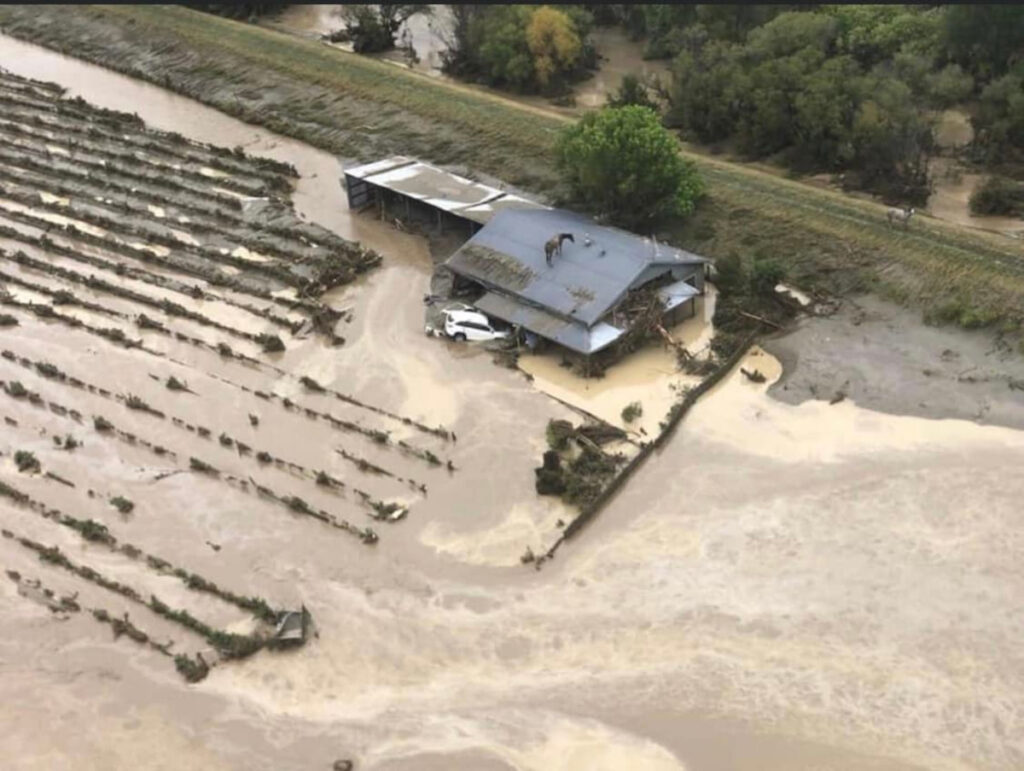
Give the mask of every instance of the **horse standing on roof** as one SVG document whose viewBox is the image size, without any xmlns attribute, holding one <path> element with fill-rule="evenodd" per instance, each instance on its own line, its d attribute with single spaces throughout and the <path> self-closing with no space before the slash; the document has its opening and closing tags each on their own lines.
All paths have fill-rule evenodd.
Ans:
<svg viewBox="0 0 1024 771">
<path fill-rule="evenodd" d="M 548 266 L 552 266 L 553 256 L 557 255 L 561 256 L 561 250 L 563 241 L 567 240 L 574 243 L 574 238 L 572 233 L 561 233 L 555 235 L 546 242 L 544 247 L 546 262 Z"/>
<path fill-rule="evenodd" d="M 888 222 L 891 228 L 895 222 L 899 222 L 903 224 L 904 228 L 908 227 L 909 221 L 915 212 L 915 208 L 890 208 L 887 212 Z"/>
</svg>

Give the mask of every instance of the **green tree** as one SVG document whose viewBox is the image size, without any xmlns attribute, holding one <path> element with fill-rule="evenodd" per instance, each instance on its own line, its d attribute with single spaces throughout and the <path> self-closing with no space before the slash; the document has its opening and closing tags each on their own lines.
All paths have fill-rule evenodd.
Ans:
<svg viewBox="0 0 1024 771">
<path fill-rule="evenodd" d="M 949 6 L 943 9 L 942 41 L 947 55 L 982 82 L 986 82 L 1011 71 L 1024 57 L 1024 6 L 1017 4 L 997 5 L 965 4 Z"/>
<path fill-rule="evenodd" d="M 931 102 L 937 107 L 943 109 L 951 107 L 966 100 L 974 90 L 974 78 L 957 64 L 949 64 L 941 70 L 929 74 L 926 78 L 926 88 Z"/>
<path fill-rule="evenodd" d="M 873 74 L 860 80 L 861 100 L 850 132 L 849 166 L 855 171 L 847 179 L 855 186 L 878 193 L 893 203 L 925 203 L 932 188 L 927 169 L 929 155 L 933 146 L 933 120 L 916 107 L 911 90 L 901 81 Z"/>
<path fill-rule="evenodd" d="M 690 213 L 703 192 L 703 184 L 694 166 L 682 158 L 672 137 L 661 125 L 655 112 L 646 107 L 629 106 L 592 112 L 562 133 L 556 145 L 557 163 L 579 198 L 602 214 L 627 227 L 640 225 L 665 215 Z"/>
<path fill-rule="evenodd" d="M 901 51 L 925 55 L 933 59 L 938 51 L 944 19 L 939 9 L 923 6 L 901 5 L 833 5 L 824 9 L 837 20 L 839 27 L 837 46 L 839 51 L 853 56 L 866 70 L 891 58 Z"/>
<path fill-rule="evenodd" d="M 402 25 L 412 16 L 419 13 L 428 13 L 430 9 L 429 5 L 415 4 L 390 4 L 368 5 L 353 4 L 340 6 L 340 15 L 345 24 L 345 29 L 356 53 L 372 53 L 394 48 L 397 34 Z"/>
<path fill-rule="evenodd" d="M 527 44 L 532 55 L 535 73 L 539 85 L 544 88 L 561 75 L 574 69 L 580 56 L 582 47 L 580 39 L 569 16 L 562 11 L 546 6 L 542 6 L 531 13 L 526 29 Z"/>
<path fill-rule="evenodd" d="M 733 134 L 740 116 L 746 110 L 752 89 L 741 59 L 742 48 L 734 44 L 712 40 L 696 52 L 683 51 L 674 62 L 669 112 L 666 117 L 666 124 L 681 127 L 687 135 L 706 143 L 724 139 Z"/>
<path fill-rule="evenodd" d="M 972 119 L 975 135 L 973 149 L 982 160 L 989 163 L 996 163 L 1007 160 L 1018 160 L 1024 157 L 1024 75 L 1014 73 L 1005 75 L 987 85 L 983 90 L 979 101 L 977 113 Z"/>
<path fill-rule="evenodd" d="M 479 64 L 487 82 L 492 85 L 507 86 L 517 90 L 529 90 L 536 82 L 536 73 L 526 34 L 526 29 L 532 10 L 523 6 L 493 6 L 482 16 L 481 33 L 478 37 L 480 41 L 478 52 Z"/>
<path fill-rule="evenodd" d="M 859 101 L 857 86 L 859 68 L 851 56 L 839 56 L 827 60 L 818 68 L 804 75 L 800 89 L 793 99 L 795 114 L 794 144 L 789 158 L 799 167 L 838 170 L 850 156 L 849 135 Z"/>
<path fill-rule="evenodd" d="M 596 51 L 586 38 L 593 24 L 592 16 L 582 8 L 569 5 L 557 8 L 516 5 L 452 5 L 453 24 L 445 36 L 444 70 L 449 74 L 520 92 L 534 92 L 541 90 L 551 93 L 564 92 L 570 79 L 597 63 Z"/>
<path fill-rule="evenodd" d="M 651 96 L 648 86 L 635 74 L 626 74 L 615 94 L 608 98 L 608 107 L 621 107 L 631 105 L 643 106 L 657 111 L 658 106 Z"/>
</svg>

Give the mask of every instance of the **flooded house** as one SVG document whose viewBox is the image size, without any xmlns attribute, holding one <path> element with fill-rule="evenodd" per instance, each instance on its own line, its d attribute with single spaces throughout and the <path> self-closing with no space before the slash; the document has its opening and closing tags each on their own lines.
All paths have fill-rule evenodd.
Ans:
<svg viewBox="0 0 1024 771">
<path fill-rule="evenodd" d="M 345 171 L 350 207 L 363 209 L 375 204 L 383 217 L 386 213 L 443 227 L 462 227 L 469 237 L 438 269 L 450 275 L 450 295 L 471 303 L 475 309 L 520 331 L 520 339 L 532 348 L 551 344 L 580 359 L 588 370 L 593 356 L 606 363 L 629 351 L 632 331 L 640 325 L 669 327 L 695 314 L 695 298 L 703 294 L 708 259 L 618 228 L 602 225 L 579 213 L 556 209 L 408 158 L 397 157 Z"/>
</svg>

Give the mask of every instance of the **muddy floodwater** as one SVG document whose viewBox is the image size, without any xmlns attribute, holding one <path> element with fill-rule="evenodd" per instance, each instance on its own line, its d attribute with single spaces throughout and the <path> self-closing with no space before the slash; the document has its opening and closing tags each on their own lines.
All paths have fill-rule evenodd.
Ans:
<svg viewBox="0 0 1024 771">
<path fill-rule="evenodd" d="M 324 298 L 353 319 L 338 326 L 344 345 L 287 337 L 287 351 L 267 356 L 232 340 L 260 363 L 249 365 L 153 332 L 130 331 L 158 353 L 123 346 L 16 308 L 19 326 L 0 329 L 0 346 L 30 361 L 49 361 L 97 390 L 76 389 L 14 359 L 0 359 L 0 377 L 80 412 L 84 420 L 1 393 L 0 479 L 61 510 L 102 520 L 121 538 L 242 594 L 263 596 L 275 607 L 308 607 L 318 632 L 303 648 L 219 663 L 202 682 L 188 686 L 160 652 L 113 634 L 86 612 L 52 612 L 29 580 L 143 626 L 152 638 L 191 650 L 200 645 L 162 617 L 39 559 L 10 538 L 0 540 L 0 565 L 21 579 L 0 578 L 5 633 L 0 639 L 0 755 L 10 769 L 326 769 L 346 757 L 360 769 L 424 769 L 710 771 L 1011 771 L 1024 767 L 1024 574 L 1020 520 L 1024 486 L 1024 431 L 965 420 L 881 413 L 826 395 L 789 405 L 767 393 L 784 376 L 778 359 L 755 347 L 740 365 L 767 376 L 757 385 L 735 371 L 700 401 L 664 449 L 652 456 L 598 518 L 539 571 L 517 564 L 524 547 L 546 544 L 571 512 L 532 491 L 548 419 L 578 417 L 546 391 L 614 413 L 641 395 L 653 415 L 671 358 L 655 346 L 602 385 L 574 382 L 539 362 L 533 378 L 494 365 L 483 351 L 424 336 L 422 297 L 428 291 L 431 262 L 425 241 L 347 211 L 337 159 L 160 89 L 0 36 L 0 65 L 17 75 L 60 84 L 94 105 L 138 113 L 149 127 L 291 163 L 300 174 L 292 197 L 298 215 L 382 253 L 383 266 Z M 0 503 L 3 525 L 226 629 L 245 630 L 247 615 L 108 550 L 5 498 Z M 230 475 L 295 494 L 381 533 L 374 547 L 227 482 Z M 452 472 L 283 406 L 284 397 L 453 460 Z M 317 488 L 299 467 L 327 472 L 375 497 L 408 504 L 409 516 L 394 524 L 369 519 L 352 494 Z M 60 311 L 98 326 L 118 325 L 127 306 L 112 302 L 106 313 L 80 304 Z M 263 464 L 219 445 L 219 431 L 297 464 Z M 26 449 L 74 487 L 16 469 L 12 454 Z M 426 487 L 360 471 L 336 452 L 338 446 Z M 127 409 L 114 395 L 133 392 L 166 413 L 165 418 Z M 98 413 L 138 438 L 132 443 L 92 428 Z M 302 375 L 387 414 L 302 387 Z M 692 323 L 671 333 L 699 350 L 707 329 Z M 135 511 L 123 516 L 105 502 L 119 491 L 135 501 Z M 52 437 L 72 432 L 84 443 L 73 452 L 57 449 Z M 401 417 L 456 433 L 453 442 L 401 422 Z M 190 454 L 220 467 L 220 477 L 188 469 Z M 163 384 L 170 375 L 186 379 L 193 393 L 171 393 Z M 172 422 L 171 416 L 215 431 L 205 439 Z M 21 212 L 16 240 L 39 236 Z M 176 455 L 157 457 L 140 439 L 162 443 Z M 31 271 L 4 261 L 2 268 L 23 281 Z M 45 290 L 57 288 L 56 278 L 32 274 Z M 175 320 L 191 336 L 216 334 Z M 800 373 L 800 347 L 786 358 Z"/>
</svg>

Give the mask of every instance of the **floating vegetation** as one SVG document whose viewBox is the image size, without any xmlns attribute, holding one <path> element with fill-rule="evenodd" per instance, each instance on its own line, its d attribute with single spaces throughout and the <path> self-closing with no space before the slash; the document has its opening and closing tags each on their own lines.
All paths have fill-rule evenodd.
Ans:
<svg viewBox="0 0 1024 771">
<path fill-rule="evenodd" d="M 41 465 L 39 461 L 31 451 L 19 450 L 15 452 L 14 461 L 19 472 L 25 473 L 37 472 L 41 470 Z"/>
<path fill-rule="evenodd" d="M 168 377 L 166 384 L 166 389 L 173 391 L 178 391 L 187 392 L 190 390 L 186 382 L 178 379 L 172 375 Z"/>
<path fill-rule="evenodd" d="M 192 470 L 212 475 L 216 475 L 220 472 L 215 467 L 195 457 L 190 457 L 189 463 Z"/>
<path fill-rule="evenodd" d="M 134 509 L 135 505 L 132 501 L 120 495 L 110 498 L 111 505 L 119 511 L 123 515 L 127 515 Z"/>
<path fill-rule="evenodd" d="M 300 383 L 310 391 L 319 392 L 324 392 L 326 389 L 309 376 L 302 376 L 300 379 Z"/>
<path fill-rule="evenodd" d="M 262 333 L 256 336 L 256 342 L 260 344 L 264 352 L 271 353 L 280 352 L 285 350 L 285 346 L 279 335 L 274 335 Z"/>
</svg>

